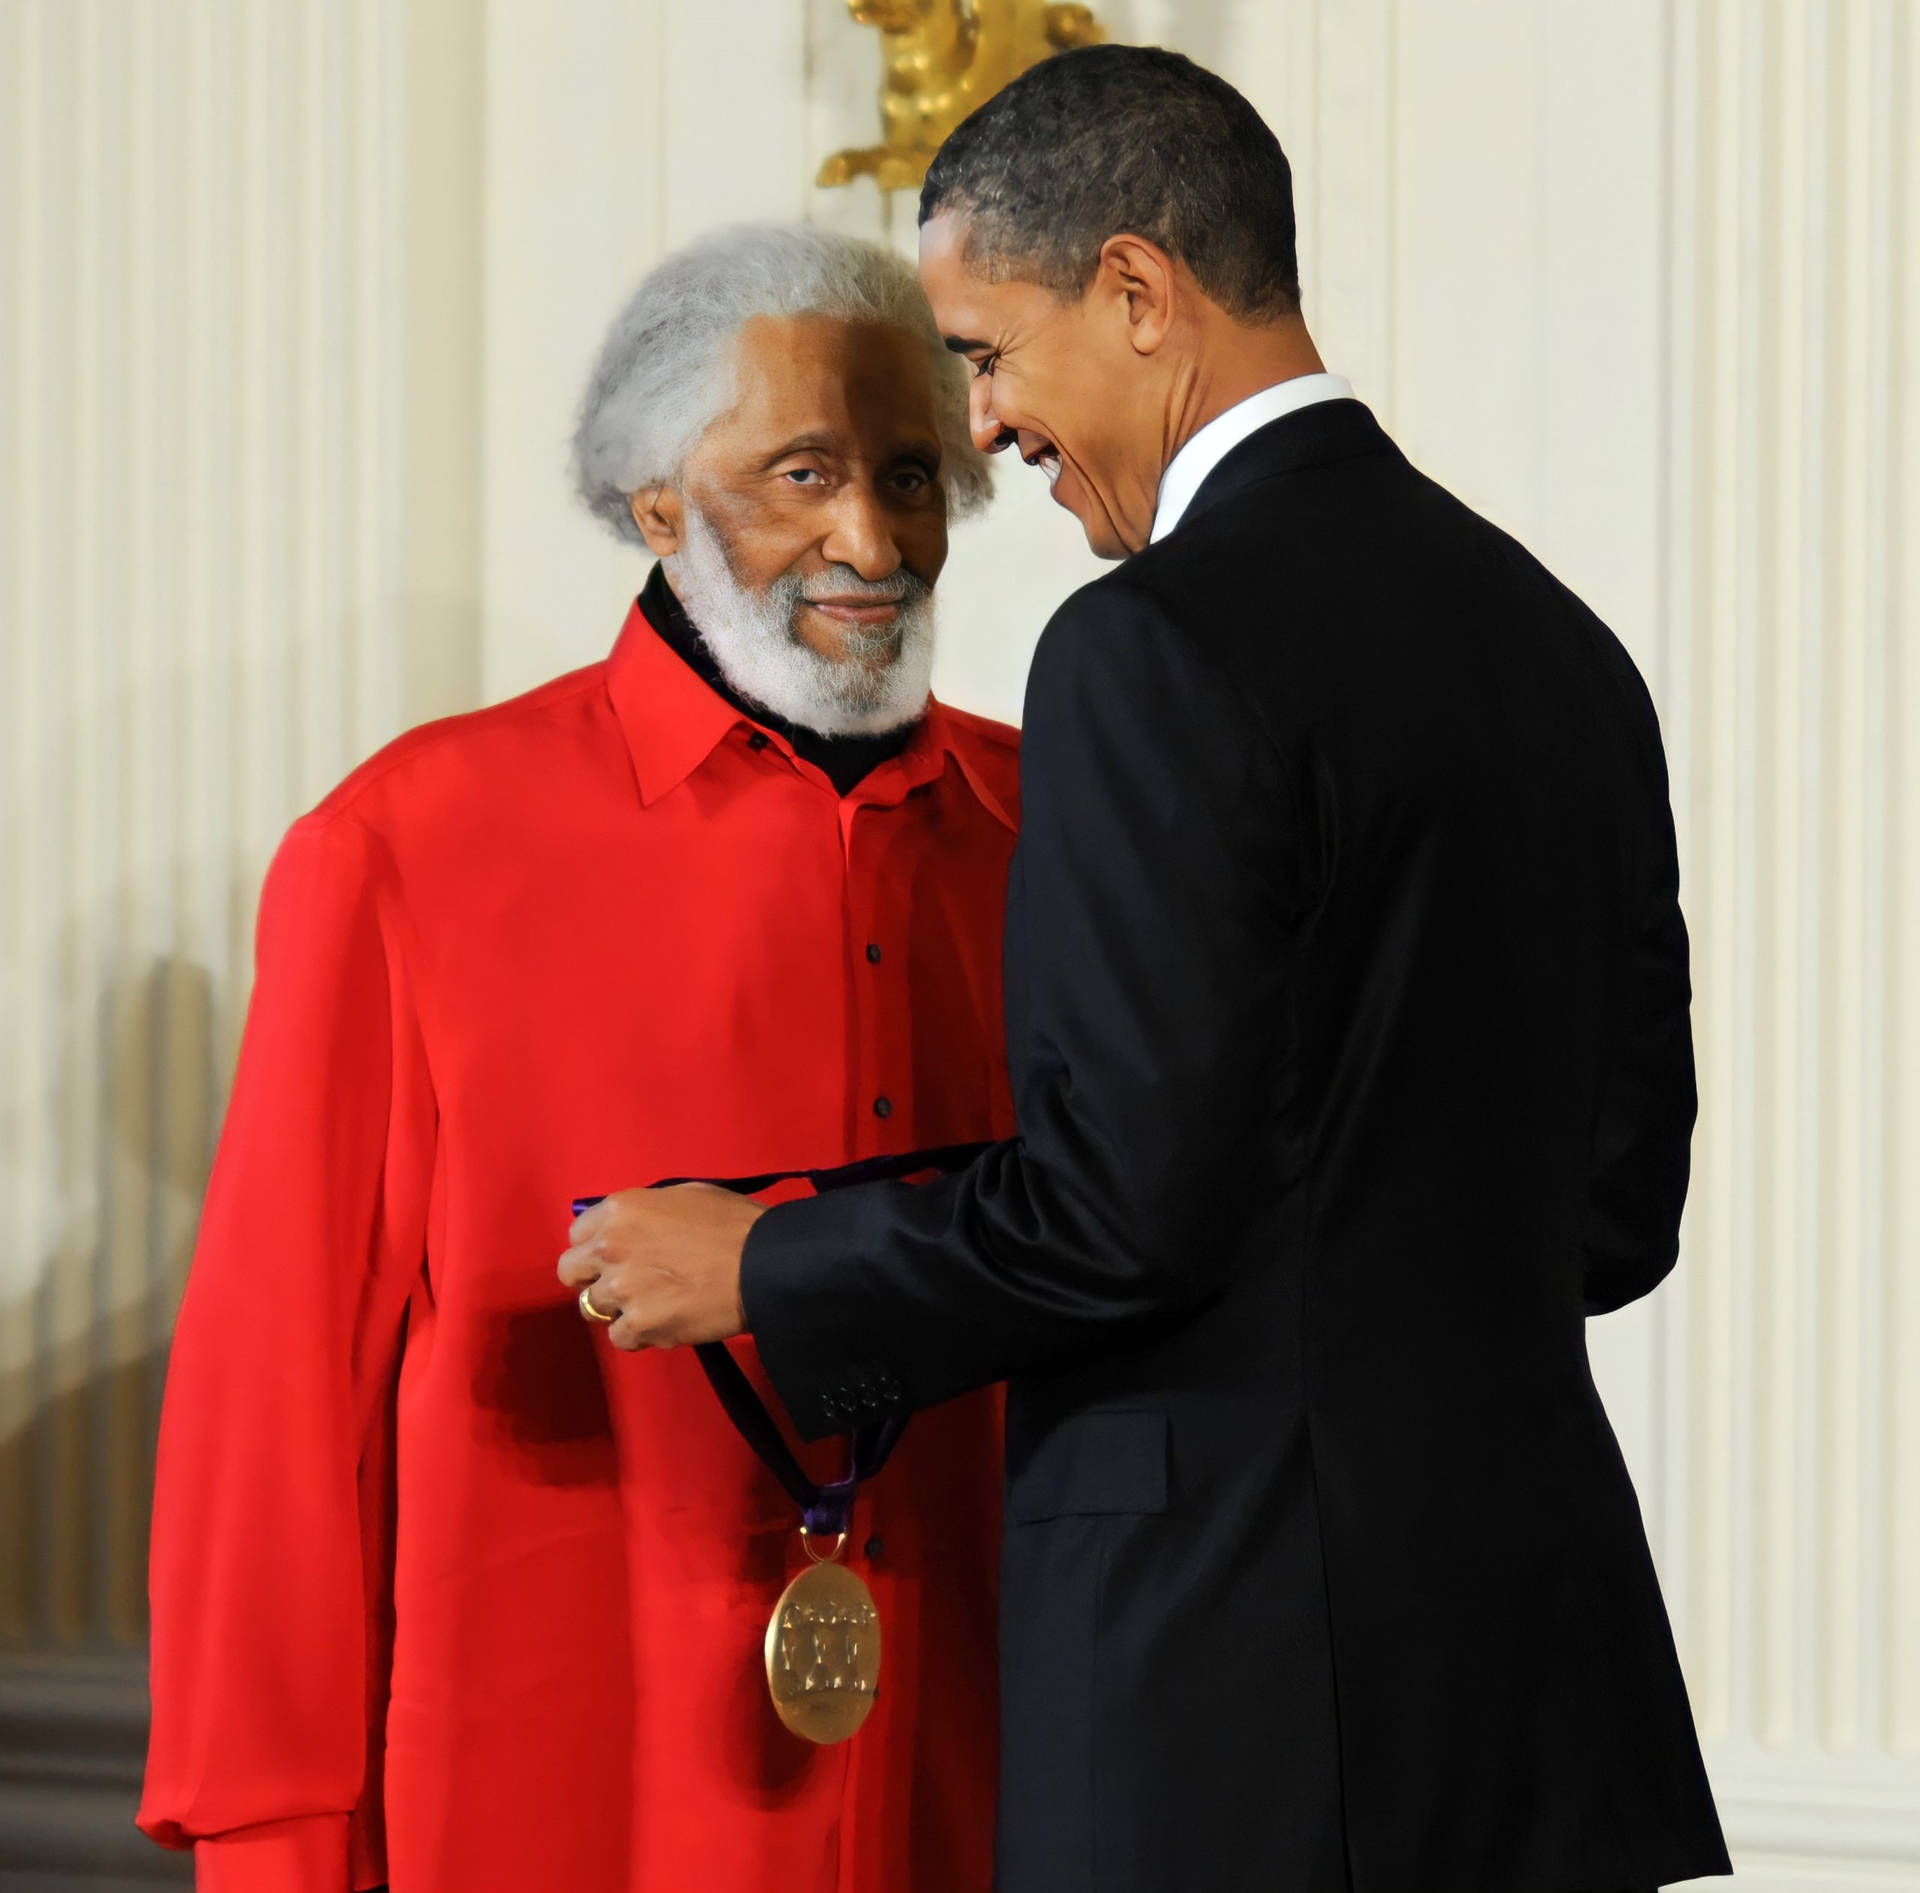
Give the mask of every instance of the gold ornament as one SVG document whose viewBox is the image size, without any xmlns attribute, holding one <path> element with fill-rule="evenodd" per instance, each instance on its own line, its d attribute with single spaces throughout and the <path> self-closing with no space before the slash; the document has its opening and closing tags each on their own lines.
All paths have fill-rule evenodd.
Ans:
<svg viewBox="0 0 1920 1893">
<path fill-rule="evenodd" d="M 1055 52 L 1102 42 L 1106 33 L 1087 4 L 1051 4 L 1046 0 L 847 0 L 854 21 L 878 28 L 883 42 L 882 144 L 839 151 L 822 165 L 818 185 L 841 186 L 860 176 L 873 176 L 882 190 L 918 189 L 939 146 L 964 118 L 1026 69 Z"/>
</svg>

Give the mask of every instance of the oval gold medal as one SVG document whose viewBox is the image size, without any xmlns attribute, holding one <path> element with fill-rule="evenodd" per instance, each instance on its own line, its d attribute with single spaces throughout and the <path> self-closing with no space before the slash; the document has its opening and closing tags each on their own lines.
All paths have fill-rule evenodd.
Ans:
<svg viewBox="0 0 1920 1893">
<path fill-rule="evenodd" d="M 838 1562 L 821 1561 L 797 1575 L 780 1597 L 766 1631 L 765 1660 L 768 1685 L 775 1711 L 786 1728 L 817 1745 L 847 1740 L 861 1727 L 874 1705 L 881 1659 L 881 1625 L 872 1595 L 860 1577 Z"/>
</svg>

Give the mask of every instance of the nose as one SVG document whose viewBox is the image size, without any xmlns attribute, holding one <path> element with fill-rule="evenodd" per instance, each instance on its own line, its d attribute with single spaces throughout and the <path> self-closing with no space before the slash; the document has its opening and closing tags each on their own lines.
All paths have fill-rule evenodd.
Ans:
<svg viewBox="0 0 1920 1893">
<path fill-rule="evenodd" d="M 969 424 L 971 437 L 976 448 L 983 453 L 996 453 L 1013 444 L 1014 436 L 995 412 L 993 401 L 994 383 L 992 375 L 977 375 L 969 385 Z"/>
<path fill-rule="evenodd" d="M 835 498 L 831 525 L 821 544 L 821 554 L 829 563 L 850 565 L 864 580 L 877 581 L 887 578 L 904 563 L 888 515 L 878 493 L 861 481 L 849 481 Z"/>
</svg>

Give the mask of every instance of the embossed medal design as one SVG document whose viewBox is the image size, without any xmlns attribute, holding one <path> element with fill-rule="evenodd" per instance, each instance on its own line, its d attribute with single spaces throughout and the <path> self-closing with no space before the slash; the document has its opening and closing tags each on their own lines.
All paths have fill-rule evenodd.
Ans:
<svg viewBox="0 0 1920 1893">
<path fill-rule="evenodd" d="M 767 1681 L 775 1712 L 789 1730 L 813 1743 L 827 1745 L 849 1739 L 862 1725 L 874 1706 L 881 1662 L 881 1625 L 873 1597 L 860 1577 L 840 1563 L 822 1560 L 797 1576 L 780 1597 L 767 1628 L 765 1646 Z"/>
</svg>

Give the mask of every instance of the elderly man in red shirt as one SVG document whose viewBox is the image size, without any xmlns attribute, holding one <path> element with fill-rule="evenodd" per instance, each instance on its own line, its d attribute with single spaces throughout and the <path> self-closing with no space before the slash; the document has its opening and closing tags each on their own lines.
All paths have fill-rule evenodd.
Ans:
<svg viewBox="0 0 1920 1893">
<path fill-rule="evenodd" d="M 999 1425 L 990 1396 L 923 1416 L 854 1503 L 849 1551 L 886 1621 L 886 1686 L 856 1739 L 815 1748 L 780 1725 L 758 1668 L 769 1610 L 806 1560 L 790 1498 L 732 1426 L 691 1352 L 620 1354 L 553 1278 L 573 1195 L 646 1177 L 822 1166 L 1010 1133 L 998 955 L 1017 794 L 1015 734 L 930 699 L 931 602 L 951 517 L 989 490 L 966 427 L 964 368 L 943 349 L 910 266 L 880 248 L 814 232 L 731 232 L 664 263 L 619 316 L 591 380 L 575 447 L 586 504 L 660 560 L 606 660 L 501 706 L 411 732 L 363 766 L 287 836 L 261 900 L 256 994 L 173 1353 L 160 1453 L 152 1558 L 154 1724 L 142 1824 L 219 1893 L 486 1893 L 983 1893 L 991 1874 Z M 807 1457 L 814 1480 L 840 1474 L 832 1449 Z"/>
</svg>

